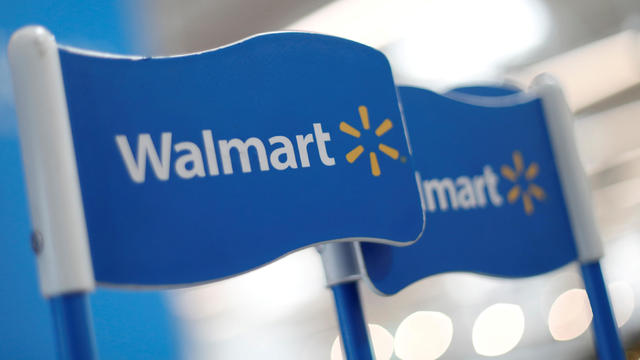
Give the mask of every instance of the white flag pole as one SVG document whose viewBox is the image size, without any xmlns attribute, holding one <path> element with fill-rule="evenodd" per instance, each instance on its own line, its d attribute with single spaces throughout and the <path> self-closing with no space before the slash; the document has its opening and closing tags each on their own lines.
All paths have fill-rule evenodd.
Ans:
<svg viewBox="0 0 640 360">
<path fill-rule="evenodd" d="M 603 255 L 603 247 L 596 223 L 591 200 L 589 185 L 578 154 L 573 129 L 573 116 L 567 104 L 561 88 L 555 79 L 549 75 L 544 74 L 535 78 L 532 85 L 533 90 L 542 98 L 546 122 L 555 160 L 557 165 L 570 220 L 586 290 L 588 294 L 593 314 L 593 328 L 595 335 L 596 348 L 600 359 L 612 359 L 619 360 L 625 358 L 624 351 L 619 336 L 616 321 L 610 303 L 600 264 L 600 259 Z"/>
<path fill-rule="evenodd" d="M 41 292 L 50 302 L 57 334 L 59 359 L 96 359 L 97 354 L 87 294 L 94 290 L 95 283 L 88 242 L 88 238 L 81 195 L 57 44 L 52 34 L 41 26 L 27 26 L 16 31 L 10 40 L 8 52 L 12 76 L 16 107 L 19 123 L 20 140 L 33 229 L 32 244 L 37 260 Z"/>
</svg>

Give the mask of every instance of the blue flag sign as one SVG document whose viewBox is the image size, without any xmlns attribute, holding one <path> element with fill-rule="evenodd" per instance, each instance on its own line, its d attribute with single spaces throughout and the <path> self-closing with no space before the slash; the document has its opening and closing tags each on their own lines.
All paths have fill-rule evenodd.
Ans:
<svg viewBox="0 0 640 360">
<path fill-rule="evenodd" d="M 298 33 L 275 33 L 257 36 L 214 51 L 166 58 L 129 58 L 87 53 L 63 47 L 59 52 L 96 281 L 107 283 L 149 285 L 193 283 L 227 277 L 262 265 L 297 249 L 333 240 L 360 240 L 407 246 L 419 237 L 425 224 L 392 75 L 386 58 L 377 50 L 349 41 L 328 36 Z"/>
<path fill-rule="evenodd" d="M 407 249 L 394 248 L 373 244 L 362 244 L 363 256 L 368 277 L 376 289 L 386 294 L 393 294 L 417 280 L 436 273 L 462 271 L 512 277 L 535 275 L 560 267 L 577 258 L 577 252 L 545 121 L 541 99 L 522 93 L 509 96 L 511 100 L 501 105 L 484 106 L 465 102 L 427 90 L 400 86 L 399 92 L 414 152 L 413 156 L 416 168 L 421 175 L 421 187 L 426 209 L 427 227 L 424 234 L 426 241 L 421 241 Z"/>
</svg>

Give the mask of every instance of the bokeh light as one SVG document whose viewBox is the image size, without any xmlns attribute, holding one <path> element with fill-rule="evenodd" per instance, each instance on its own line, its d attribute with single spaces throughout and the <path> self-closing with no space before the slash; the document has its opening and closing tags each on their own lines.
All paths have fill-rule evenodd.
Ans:
<svg viewBox="0 0 640 360">
<path fill-rule="evenodd" d="M 622 327 L 630 319 L 635 307 L 635 297 L 633 289 L 627 282 L 619 281 L 610 284 L 608 287 L 611 304 L 615 315 L 618 327 Z"/>
<path fill-rule="evenodd" d="M 551 307 L 548 318 L 548 324 L 549 330 L 554 339 L 560 341 L 566 341 L 574 339 L 584 333 L 588 328 L 593 317 L 587 294 L 584 289 L 570 289 L 561 294 L 554 302 Z"/>
<path fill-rule="evenodd" d="M 453 336 L 453 325 L 451 319 L 446 315 L 440 312 L 424 311 L 419 311 L 410 315 L 403 320 L 396 331 L 394 344 L 397 357 L 403 360 L 421 360 L 436 359 L 443 355 L 449 347 Z"/>
<path fill-rule="evenodd" d="M 480 355 L 489 356 L 497 356 L 502 355 L 512 350 L 520 341 L 524 333 L 525 323 L 524 313 L 519 305 L 502 303 L 497 303 L 485 309 L 474 322 L 472 333 L 472 340 L 475 351 Z"/>
</svg>

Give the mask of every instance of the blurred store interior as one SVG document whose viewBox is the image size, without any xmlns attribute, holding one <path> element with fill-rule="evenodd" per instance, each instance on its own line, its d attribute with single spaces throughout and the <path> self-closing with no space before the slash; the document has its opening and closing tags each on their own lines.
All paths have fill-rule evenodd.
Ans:
<svg viewBox="0 0 640 360">
<path fill-rule="evenodd" d="M 48 309 L 38 294 L 34 260 L 28 246 L 29 227 L 20 167 L 9 77 L 5 50 L 10 33 L 24 24 L 41 23 L 49 27 L 62 43 L 104 51 L 150 55 L 172 55 L 215 48 L 261 32 L 285 30 L 313 31 L 349 38 L 379 49 L 389 57 L 397 84 L 419 86 L 440 91 L 471 84 L 515 84 L 525 90 L 535 75 L 547 71 L 559 79 L 576 118 L 575 129 L 581 157 L 592 187 L 595 210 L 606 250 L 603 267 L 628 359 L 640 359 L 640 269 L 640 16 L 640 3 L 636 0 L 276 0 L 260 1 L 238 0 L 147 0 L 86 3 L 68 0 L 56 2 L 31 0 L 21 4 L 0 4 L 0 162 L 8 165 L 0 177 L 0 223 L 7 231 L 0 235 L 0 249 L 12 259 L 0 263 L 0 318 L 22 323 L 18 328 L 0 323 L 0 341 L 11 345 L 0 347 L 0 358 L 16 358 L 17 353 L 31 359 L 54 350 Z M 180 290 L 134 293 L 104 289 L 92 297 L 101 357 L 137 359 L 342 359 L 332 296 L 325 286 L 321 261 L 314 249 L 305 249 L 253 272 L 217 283 Z M 544 275 L 522 279 L 502 279 L 464 273 L 442 274 L 420 281 L 393 297 L 379 297 L 362 284 L 361 291 L 377 359 L 592 359 L 596 359 L 590 325 L 592 316 L 577 265 L 571 265 Z M 38 349 L 31 349 L 30 340 L 44 344 Z M 421 334 L 423 341 L 416 341 L 411 334 Z"/>
</svg>

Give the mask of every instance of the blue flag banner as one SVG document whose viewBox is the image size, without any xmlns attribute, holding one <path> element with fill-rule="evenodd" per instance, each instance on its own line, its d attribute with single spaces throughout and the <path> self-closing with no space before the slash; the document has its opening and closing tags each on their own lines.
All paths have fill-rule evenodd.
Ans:
<svg viewBox="0 0 640 360">
<path fill-rule="evenodd" d="M 402 118 L 388 61 L 380 52 L 357 43 L 328 36 L 299 33 L 273 33 L 254 37 L 213 51 L 165 58 L 133 58 L 94 54 L 62 47 L 59 53 L 96 281 L 105 283 L 145 285 L 185 284 L 219 279 L 253 269 L 300 248 L 331 241 L 360 240 L 396 245 L 409 245 L 421 236 L 424 218 Z"/>
<path fill-rule="evenodd" d="M 463 271 L 510 277 L 530 276 L 546 272 L 576 260 L 577 254 L 561 185 L 548 134 L 541 99 L 526 93 L 504 91 L 501 102 L 470 103 L 462 101 L 466 96 L 444 96 L 424 89 L 400 87 L 399 92 L 412 144 L 415 165 L 421 176 L 422 195 L 426 206 L 426 222 L 425 239 L 408 248 L 395 248 L 373 244 L 361 244 L 364 262 L 369 279 L 376 289 L 385 294 L 393 294 L 414 282 L 430 275 L 446 272 Z"/>
</svg>

